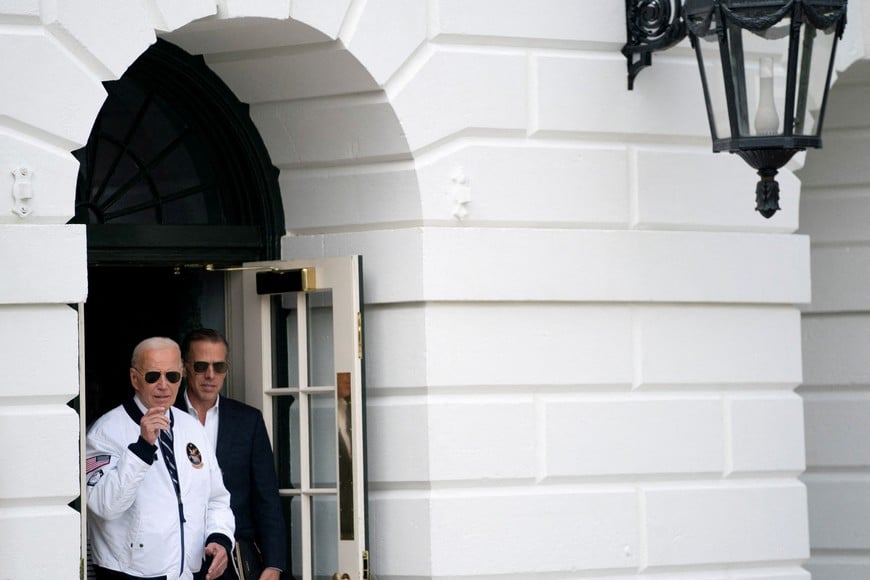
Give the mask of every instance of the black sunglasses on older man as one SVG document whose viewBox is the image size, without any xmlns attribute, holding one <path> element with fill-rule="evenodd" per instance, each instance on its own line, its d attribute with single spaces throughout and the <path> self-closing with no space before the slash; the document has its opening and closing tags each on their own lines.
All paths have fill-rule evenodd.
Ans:
<svg viewBox="0 0 870 580">
<path fill-rule="evenodd" d="M 142 375 L 146 383 L 153 384 L 160 380 L 161 375 L 165 376 L 168 382 L 173 384 L 178 383 L 181 379 L 181 373 L 177 371 L 167 371 L 163 373 L 159 371 L 151 371 L 143 372 L 133 367 L 138 372 Z"/>
</svg>

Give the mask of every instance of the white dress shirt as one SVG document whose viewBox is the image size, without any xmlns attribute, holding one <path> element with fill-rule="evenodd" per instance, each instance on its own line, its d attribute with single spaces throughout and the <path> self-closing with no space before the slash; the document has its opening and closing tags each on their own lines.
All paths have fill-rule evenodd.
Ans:
<svg viewBox="0 0 870 580">
<path fill-rule="evenodd" d="M 218 432 L 219 406 L 220 396 L 215 403 L 206 413 L 206 418 L 204 426 L 207 436 L 212 445 L 212 449 L 216 451 L 216 445 Z M 199 420 L 198 412 L 191 403 L 187 393 L 185 390 L 184 398 L 187 409 L 189 413 Z"/>
</svg>

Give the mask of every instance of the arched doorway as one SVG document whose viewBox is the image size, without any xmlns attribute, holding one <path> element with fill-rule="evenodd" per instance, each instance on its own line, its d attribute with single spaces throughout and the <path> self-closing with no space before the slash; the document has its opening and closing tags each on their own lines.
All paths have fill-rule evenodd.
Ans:
<svg viewBox="0 0 870 580">
<path fill-rule="evenodd" d="M 273 427 L 275 456 L 280 467 L 282 507 L 288 525 L 293 577 L 330 576 L 337 571 L 360 577 L 368 559 L 365 514 L 365 467 L 362 374 L 361 262 L 354 271 L 320 276 L 311 308 L 295 308 L 324 322 L 319 327 L 341 355 L 322 359 L 335 367 L 332 384 L 317 385 L 316 420 L 308 427 L 307 439 L 300 436 L 303 398 L 298 392 L 268 393 L 267 381 L 250 377 L 248 371 L 261 365 L 244 363 L 251 351 L 272 354 L 272 344 L 258 348 L 237 330 L 249 328 L 248 319 L 226 305 L 265 299 L 259 296 L 250 300 L 236 283 L 251 270 L 223 274 L 220 269 L 244 262 L 275 263 L 279 241 L 285 229 L 275 170 L 243 106 L 205 66 L 202 57 L 193 57 L 161 40 L 131 66 L 120 82 L 105 85 L 110 95 L 96 121 L 87 147 L 75 153 L 82 164 L 75 219 L 88 225 L 89 293 L 84 317 L 87 401 L 86 423 L 129 396 L 129 355 L 136 341 L 156 333 L 176 337 L 201 324 L 225 330 L 231 341 L 232 376 L 238 379 L 228 388 L 230 397 L 250 399 L 252 389 L 276 405 L 259 407 Z M 318 465 L 342 467 L 334 473 L 317 473 L 315 480 L 300 479 L 303 449 L 318 456 Z M 281 156 L 282 138 L 268 141 L 278 163 L 287 170 Z M 311 332 L 298 342 L 327 345 L 320 333 Z M 305 262 L 320 274 L 330 270 L 323 259 Z M 349 386 L 351 394 L 331 407 L 327 402 Z M 350 443 L 338 448 L 339 425 Z M 297 191 L 291 180 L 282 184 L 287 191 Z M 276 311 L 292 310 L 280 299 Z M 336 301 L 340 315 L 327 316 Z M 300 290 L 293 304 L 306 297 Z M 270 126 L 258 125 L 269 136 Z"/>
<path fill-rule="evenodd" d="M 225 283 L 220 268 L 247 261 L 277 258 L 284 225 L 278 182 L 278 173 L 248 115 L 247 108 L 202 61 L 161 39 L 132 64 L 121 79 L 104 84 L 108 94 L 86 146 L 74 153 L 80 163 L 74 222 L 88 224 L 89 297 L 85 309 L 86 419 L 88 423 L 131 394 L 128 375 L 129 357 L 135 343 L 150 335 L 163 335 L 179 340 L 184 331 L 203 325 L 225 330 Z"/>
</svg>

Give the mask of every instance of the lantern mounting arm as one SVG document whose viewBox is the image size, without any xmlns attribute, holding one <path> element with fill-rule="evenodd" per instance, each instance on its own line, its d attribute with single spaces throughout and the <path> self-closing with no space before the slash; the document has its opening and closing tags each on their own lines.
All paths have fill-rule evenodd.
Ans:
<svg viewBox="0 0 870 580">
<path fill-rule="evenodd" d="M 627 41 L 621 52 L 627 58 L 628 78 L 628 89 L 632 91 L 635 77 L 642 69 L 651 65 L 653 52 L 670 48 L 683 40 L 687 35 L 687 28 L 682 4 L 682 0 L 625 0 L 626 8 L 626 25 Z"/>
</svg>

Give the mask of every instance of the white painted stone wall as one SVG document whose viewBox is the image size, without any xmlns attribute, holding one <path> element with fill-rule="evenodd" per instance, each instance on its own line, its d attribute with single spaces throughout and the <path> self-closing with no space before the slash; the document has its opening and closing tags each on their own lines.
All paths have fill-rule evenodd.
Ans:
<svg viewBox="0 0 870 580">
<path fill-rule="evenodd" d="M 809 556 L 806 489 L 798 477 L 804 469 L 803 403 L 793 390 L 802 380 L 800 304 L 810 301 L 809 244 L 797 229 L 799 182 L 788 170 L 781 174 L 783 212 L 766 221 L 753 212 L 755 177 L 736 156 L 712 155 L 697 72 L 686 46 L 672 49 L 641 74 L 632 93 L 626 90 L 622 5 L 566 0 L 246 0 L 120 3 L 19 0 L 1 5 L 0 73 L 15 81 L 0 93 L 0 192 L 12 190 L 11 170 L 26 162 L 34 170 L 33 216 L 23 220 L 11 214 L 11 195 L 0 195 L 0 363 L 8 371 L 0 382 L 1 427 L 26 426 L 10 466 L 51 472 L 42 486 L 0 481 L 0 537 L 15 537 L 21 545 L 0 544 L 0 578 L 77 577 L 79 541 L 76 514 L 65 505 L 78 493 L 76 465 L 32 460 L 48 447 L 56 457 L 76 458 L 76 420 L 63 404 L 77 393 L 75 314 L 65 305 L 86 298 L 85 232 L 63 224 L 73 212 L 75 163 L 67 152 L 83 144 L 103 97 L 100 81 L 118 76 L 153 39 L 156 32 L 205 59 L 246 103 L 280 170 L 288 235 L 282 244 L 285 258 L 360 253 L 365 260 L 369 404 L 370 530 L 374 573 L 379 578 L 625 578 L 658 573 L 674 578 L 796 580 L 810 577 L 800 566 Z M 45 557 L 45 538 L 58 550 Z"/>
<path fill-rule="evenodd" d="M 849 70 L 832 91 L 824 149 L 807 155 L 807 163 L 801 174 L 805 183 L 801 227 L 812 239 L 813 301 L 803 314 L 805 384 L 800 390 L 806 406 L 807 472 L 803 477 L 808 489 L 812 556 L 808 566 L 816 580 L 859 580 L 870 576 L 870 439 L 867 426 L 870 415 L 870 316 L 870 283 L 868 265 L 870 232 L 870 174 L 867 167 L 870 102 L 870 68 L 865 61 Z"/>
<path fill-rule="evenodd" d="M 79 514 L 67 505 L 80 495 L 79 464 L 80 421 L 75 411 L 66 404 L 79 393 L 78 312 L 69 306 L 85 301 L 87 290 L 85 227 L 63 225 L 73 214 L 76 162 L 67 152 L 86 137 L 103 92 L 98 79 L 70 54 L 64 44 L 45 29 L 39 20 L 37 3 L 20 2 L 3 4 L 0 74 L 15 81 L 0 91 L 0 310 L 0 433 L 3 443 L 0 494 L 0 578 L 13 580 L 28 578 L 79 578 L 81 528 Z M 29 180 L 31 199 L 14 199 L 14 171 L 20 175 L 19 185 Z M 13 213 L 14 208 L 27 217 Z"/>
</svg>

